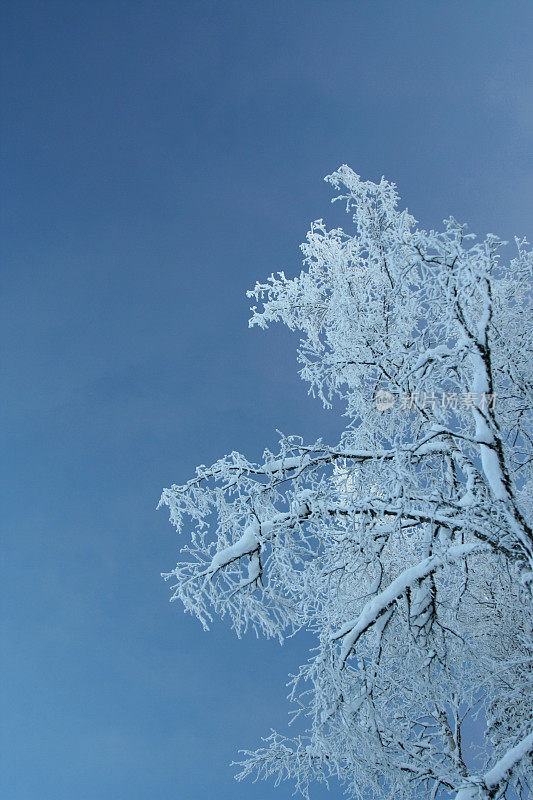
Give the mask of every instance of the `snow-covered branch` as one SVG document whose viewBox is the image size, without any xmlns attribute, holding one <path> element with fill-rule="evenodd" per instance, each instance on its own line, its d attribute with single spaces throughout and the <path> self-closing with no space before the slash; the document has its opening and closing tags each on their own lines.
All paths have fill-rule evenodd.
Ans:
<svg viewBox="0 0 533 800">
<path fill-rule="evenodd" d="M 489 549 L 487 544 L 471 543 L 448 548 L 444 553 L 428 557 L 417 564 L 405 570 L 384 589 L 369 600 L 356 620 L 344 624 L 342 628 L 334 635 L 333 640 L 342 639 L 340 658 L 343 667 L 349 655 L 362 635 L 395 603 L 404 595 L 409 588 L 414 586 L 446 564 L 451 564 L 477 552 Z"/>
<path fill-rule="evenodd" d="M 496 796 L 496 792 L 504 783 L 508 783 L 511 773 L 520 766 L 522 761 L 533 754 L 533 733 L 530 733 L 516 745 L 508 750 L 482 778 L 470 778 L 467 785 L 461 788 L 457 794 L 455 800 L 473 800 L 485 798 L 489 799 Z"/>
</svg>

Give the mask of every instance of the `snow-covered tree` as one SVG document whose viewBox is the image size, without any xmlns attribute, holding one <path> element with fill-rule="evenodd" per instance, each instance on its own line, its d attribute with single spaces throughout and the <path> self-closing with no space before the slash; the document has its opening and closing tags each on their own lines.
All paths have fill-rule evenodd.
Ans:
<svg viewBox="0 0 533 800">
<path fill-rule="evenodd" d="M 228 615 L 238 636 L 250 628 L 277 639 L 302 628 L 316 635 L 316 647 L 292 680 L 290 697 L 302 732 L 291 739 L 274 732 L 256 752 L 246 752 L 239 774 L 291 779 L 306 796 L 310 782 L 338 779 L 352 798 L 422 798 L 467 800 L 527 796 L 533 766 L 532 639 L 533 540 L 531 526 L 531 288 L 532 256 L 524 240 L 516 240 L 516 257 L 506 266 L 500 260 L 501 241 L 491 234 L 480 243 L 451 217 L 441 232 L 420 230 L 410 213 L 400 210 L 394 184 L 365 182 L 345 165 L 328 178 L 346 205 L 354 230 L 327 229 L 322 220 L 313 223 L 303 246 L 304 270 L 292 280 L 279 273 L 249 293 L 258 303 L 249 324 L 264 327 L 278 320 L 301 333 L 300 374 L 327 408 L 335 397 L 343 403 L 347 426 L 338 444 L 306 443 L 298 436 L 282 436 L 276 453 L 266 450 L 258 464 L 235 451 L 209 467 L 201 466 L 187 483 L 164 490 L 159 504 L 169 506 L 171 522 L 187 536 L 182 559 L 170 574 L 174 596 L 207 627 L 213 614 Z"/>
</svg>

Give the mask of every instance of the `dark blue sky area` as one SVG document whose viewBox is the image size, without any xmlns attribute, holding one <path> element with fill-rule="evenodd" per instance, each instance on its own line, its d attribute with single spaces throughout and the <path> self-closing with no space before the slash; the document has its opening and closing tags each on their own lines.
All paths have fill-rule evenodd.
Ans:
<svg viewBox="0 0 533 800">
<path fill-rule="evenodd" d="M 220 623 L 209 634 L 168 600 L 169 591 L 158 575 L 176 563 L 178 540 L 164 513 L 154 511 L 162 487 L 190 478 L 194 468 L 236 448 L 255 458 L 276 441 L 275 429 L 335 439 L 343 421 L 311 399 L 296 373 L 295 340 L 284 330 L 248 331 L 246 289 L 278 268 L 292 274 L 300 268 L 299 245 L 312 218 L 340 221 L 322 177 L 345 161 L 366 178 L 395 180 L 407 205 L 424 226 L 434 226 L 451 213 L 480 233 L 531 234 L 532 163 L 531 2 L 471 2 L 318 2 L 8 2 L 2 12 L 3 99 L 1 332 L 4 475 L 3 681 L 3 797 L 15 800 L 287 799 L 293 788 L 234 783 L 228 765 L 239 747 L 253 747 L 272 726 L 286 731 L 285 675 L 306 658 L 305 642 L 296 638 L 285 645 L 235 637 Z"/>
</svg>

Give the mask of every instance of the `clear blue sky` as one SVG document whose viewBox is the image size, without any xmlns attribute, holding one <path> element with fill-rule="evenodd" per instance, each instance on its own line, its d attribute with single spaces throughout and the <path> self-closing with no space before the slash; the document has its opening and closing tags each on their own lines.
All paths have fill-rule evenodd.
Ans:
<svg viewBox="0 0 533 800">
<path fill-rule="evenodd" d="M 178 536 L 155 506 L 164 485 L 187 480 L 195 467 L 236 448 L 255 458 L 276 440 L 275 430 L 334 438 L 342 423 L 308 397 L 296 374 L 295 341 L 283 330 L 248 331 L 246 289 L 275 269 L 300 270 L 299 246 L 310 220 L 320 217 L 338 223 L 323 176 L 346 161 L 365 178 L 395 180 L 407 205 L 424 226 L 434 226 L 451 213 L 480 233 L 531 234 L 533 97 L 531 48 L 532 2 L 451 1 L 178 2 L 5 0 L 2 13 L 2 270 L 1 293 L 4 578 L 2 582 L 2 796 L 11 800 L 287 799 L 293 788 L 234 783 L 228 764 L 239 746 L 253 746 L 270 727 L 286 728 L 285 675 L 306 658 L 304 641 L 295 639 L 283 647 L 249 637 L 240 642 L 220 623 L 208 635 L 176 605 L 168 605 L 169 588 L 158 576 L 177 561 Z"/>
</svg>

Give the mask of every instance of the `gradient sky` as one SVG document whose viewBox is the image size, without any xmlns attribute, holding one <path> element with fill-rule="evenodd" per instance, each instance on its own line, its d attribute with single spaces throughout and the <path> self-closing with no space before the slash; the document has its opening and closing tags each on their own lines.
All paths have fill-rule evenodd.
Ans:
<svg viewBox="0 0 533 800">
<path fill-rule="evenodd" d="M 293 787 L 234 782 L 229 764 L 239 747 L 254 747 L 272 726 L 286 731 L 286 675 L 306 658 L 307 640 L 296 638 L 285 644 L 237 638 L 220 622 L 209 634 L 168 600 L 169 588 L 158 576 L 177 560 L 178 538 L 164 511 L 154 511 L 163 486 L 189 478 L 195 468 L 237 448 L 254 459 L 276 442 L 276 430 L 335 439 L 343 421 L 311 399 L 296 373 L 295 338 L 282 329 L 248 331 L 246 289 L 275 270 L 300 271 L 299 246 L 312 219 L 340 222 L 323 177 L 346 161 L 366 179 L 394 179 L 407 206 L 426 228 L 452 214 L 481 234 L 531 235 L 533 97 L 531 48 L 532 2 L 451 1 L 180 2 L 5 0 L 2 13 L 2 391 L 4 576 L 2 582 L 2 796 L 11 800 L 273 799 L 290 797 Z M 336 786 L 329 795 L 317 788 L 315 800 L 341 795 Z"/>
</svg>

